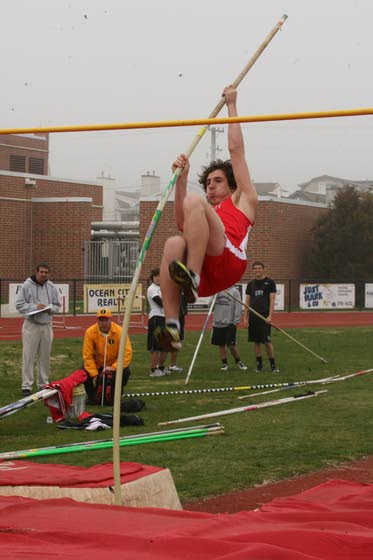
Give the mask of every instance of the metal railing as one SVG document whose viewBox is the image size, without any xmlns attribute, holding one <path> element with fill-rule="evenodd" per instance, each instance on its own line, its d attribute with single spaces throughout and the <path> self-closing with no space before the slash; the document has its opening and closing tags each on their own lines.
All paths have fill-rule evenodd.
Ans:
<svg viewBox="0 0 373 560">
<path fill-rule="evenodd" d="M 120 240 L 107 239 L 96 241 L 84 241 L 84 277 L 88 282 L 92 283 L 112 281 L 131 282 L 138 258 L 139 250 L 139 244 L 138 240 Z"/>
</svg>

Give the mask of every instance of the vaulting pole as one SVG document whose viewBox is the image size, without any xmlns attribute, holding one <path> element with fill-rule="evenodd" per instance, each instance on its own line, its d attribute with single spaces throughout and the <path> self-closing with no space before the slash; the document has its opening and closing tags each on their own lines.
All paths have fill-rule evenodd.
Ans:
<svg viewBox="0 0 373 560">
<path fill-rule="evenodd" d="M 341 381 L 373 372 L 373 367 L 372 369 L 364 370 L 349 374 L 342 377 L 338 374 L 333 376 L 312 380 L 296 381 L 244 386 L 216 388 L 208 388 L 170 391 L 145 392 L 135 393 L 129 393 L 124 396 L 127 397 L 153 397 L 164 396 L 185 395 L 200 394 L 219 393 L 263 389 L 282 388 L 289 389 L 312 384 L 326 384 Z M 250 394 L 237 397 L 240 400 L 248 398 L 259 395 L 258 394 Z M 273 391 L 266 392 L 261 394 L 267 394 Z"/>
<path fill-rule="evenodd" d="M 197 426 L 186 428 L 180 428 L 176 429 L 137 435 L 120 437 L 120 446 L 128 446 L 149 443 L 153 443 L 197 437 L 202 437 L 212 435 L 219 435 L 224 433 L 224 427 L 217 423 L 205 426 Z M 0 453 L 0 460 L 13 460 L 52 455 L 104 449 L 112 448 L 112 439 L 96 440 L 66 444 L 41 448 L 34 448 Z"/>
<path fill-rule="evenodd" d="M 58 392 L 56 389 L 43 389 L 35 393 L 30 395 L 0 408 L 0 420 L 38 401 L 43 400 L 54 395 Z"/>
<path fill-rule="evenodd" d="M 279 387 L 292 384 L 293 383 L 273 383 L 271 384 L 264 384 L 232 387 L 214 388 L 191 389 L 187 390 L 163 391 L 150 392 L 132 393 L 125 394 L 124 397 L 150 397 L 182 395 L 202 394 L 211 393 L 220 393 L 237 391 L 250 390 L 271 388 L 275 387 Z"/>
<path fill-rule="evenodd" d="M 313 384 L 326 384 L 336 379 L 333 377 L 325 378 L 325 379 L 309 381 L 297 382 L 290 383 L 282 387 L 276 388 L 272 390 L 255 393 L 249 395 L 239 396 L 238 399 L 241 400 L 248 398 L 252 398 L 264 395 L 266 395 L 286 390 L 290 390 L 298 388 L 302 385 L 302 387 Z"/>
<path fill-rule="evenodd" d="M 338 375 L 328 377 L 322 379 L 305 381 L 283 384 L 283 387 L 278 388 L 273 390 L 252 394 L 240 396 L 238 397 L 239 401 L 244 399 L 272 393 L 279 391 L 291 389 L 298 387 L 296 386 L 304 385 L 302 386 L 313 384 L 323 384 L 321 385 L 342 381 L 355 377 L 361 376 L 369 373 L 373 372 L 373 368 L 371 369 L 363 370 L 342 376 Z"/>
<path fill-rule="evenodd" d="M 112 442 L 112 438 L 109 439 L 93 440 L 81 442 L 62 444 L 54 446 L 50 446 L 41 448 L 33 448 L 7 452 L 0 453 L 0 460 L 4 460 L 21 459 L 29 457 L 28 453 L 35 451 L 47 451 L 51 449 L 55 449 L 100 443 Z M 170 429 L 160 431 L 136 434 L 128 436 L 122 436 L 119 440 L 130 440 L 140 438 L 150 438 L 154 436 L 164 435 L 193 430 L 213 429 L 218 428 L 224 430 L 224 427 L 218 422 L 214 423 L 208 424 L 203 424 L 194 426 Z"/>
<path fill-rule="evenodd" d="M 238 302 L 252 313 L 267 323 L 286 336 L 305 350 L 310 353 L 316 357 L 324 363 L 327 363 L 327 360 L 322 357 L 318 355 L 306 346 L 282 329 L 272 322 L 268 323 L 266 318 L 251 307 L 247 305 L 239 299 L 237 298 L 227 291 L 224 292 L 233 299 Z"/>
<path fill-rule="evenodd" d="M 114 404 L 113 433 L 113 460 L 114 482 L 114 496 L 116 505 L 121 505 L 120 478 L 120 451 L 119 447 L 120 429 L 120 411 L 122 380 L 122 371 L 126 338 L 128 333 L 132 308 L 137 286 L 139 281 L 142 266 L 154 232 L 168 198 L 182 169 L 177 168 L 162 195 L 144 240 L 142 248 L 139 255 L 129 293 L 124 317 L 119 350 L 118 361 L 118 365 L 116 374 Z M 250 69 L 268 45 L 272 39 L 281 28 L 288 16 L 284 15 L 271 31 L 233 83 L 232 86 L 236 89 Z M 200 129 L 191 145 L 185 153 L 189 159 L 207 129 L 206 125 Z M 210 115 L 213 119 L 218 114 L 225 104 L 225 99 L 222 97 Z"/>
<path fill-rule="evenodd" d="M 189 379 L 196 359 L 200 346 L 202 342 L 205 331 L 207 327 L 208 322 L 215 304 L 215 303 L 217 295 L 216 293 L 213 298 L 209 309 L 202 329 L 201 334 L 194 353 L 193 358 L 188 371 L 185 382 L 185 385 L 188 384 Z"/>
<path fill-rule="evenodd" d="M 286 398 L 268 401 L 252 405 L 219 411 L 200 415 L 197 416 L 184 418 L 158 423 L 158 426 L 164 426 L 191 421 L 197 421 L 202 419 L 222 416 L 242 412 L 247 412 L 292 402 L 296 402 L 304 399 L 318 396 L 320 394 L 328 392 L 324 389 L 323 391 L 311 392 L 297 396 L 294 396 Z"/>
<path fill-rule="evenodd" d="M 363 370 L 349 374 L 346 375 L 341 377 L 336 376 L 327 380 L 323 382 L 324 384 L 337 382 L 339 381 L 343 381 L 350 378 L 357 377 L 373 372 L 373 368 L 365 370 Z"/>
</svg>

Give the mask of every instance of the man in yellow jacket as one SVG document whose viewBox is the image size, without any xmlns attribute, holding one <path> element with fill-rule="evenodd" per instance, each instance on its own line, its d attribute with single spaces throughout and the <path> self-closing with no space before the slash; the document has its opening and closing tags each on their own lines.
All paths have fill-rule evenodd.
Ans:
<svg viewBox="0 0 373 560">
<path fill-rule="evenodd" d="M 96 316 L 97 318 L 96 323 L 87 329 L 84 337 L 83 348 L 83 356 L 84 368 L 87 373 L 87 379 L 85 383 L 85 388 L 88 398 L 89 404 L 103 404 L 112 405 L 114 398 L 115 376 L 117 370 L 119 349 L 122 327 L 112 321 L 112 314 L 110 309 L 106 308 L 100 308 L 97 312 Z M 128 336 L 127 336 L 124 355 L 122 389 L 126 385 L 130 375 L 130 370 L 129 365 L 132 358 L 132 347 Z"/>
</svg>

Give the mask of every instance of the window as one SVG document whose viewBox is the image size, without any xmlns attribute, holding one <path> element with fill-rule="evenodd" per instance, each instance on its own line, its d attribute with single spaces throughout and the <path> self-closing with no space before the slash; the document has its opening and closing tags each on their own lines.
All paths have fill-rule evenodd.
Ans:
<svg viewBox="0 0 373 560">
<path fill-rule="evenodd" d="M 326 195 L 326 193 L 327 183 L 323 182 L 321 182 L 320 181 L 318 190 L 319 194 Z"/>
<path fill-rule="evenodd" d="M 44 160 L 40 158 L 29 158 L 29 173 L 35 174 L 39 174 L 43 175 L 44 173 Z"/>
<path fill-rule="evenodd" d="M 9 170 L 15 172 L 26 172 L 26 160 L 25 156 L 10 155 L 9 160 Z"/>
</svg>

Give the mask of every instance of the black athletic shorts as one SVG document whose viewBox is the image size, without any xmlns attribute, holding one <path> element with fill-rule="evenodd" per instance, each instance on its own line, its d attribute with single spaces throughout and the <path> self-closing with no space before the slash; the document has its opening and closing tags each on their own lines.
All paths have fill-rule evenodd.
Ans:
<svg viewBox="0 0 373 560">
<path fill-rule="evenodd" d="M 250 342 L 263 343 L 267 343 L 271 342 L 271 326 L 267 323 L 252 313 L 250 313 L 249 317 L 248 340 Z"/>
<path fill-rule="evenodd" d="M 153 336 L 155 330 L 157 326 L 164 327 L 165 325 L 165 318 L 161 316 L 152 316 L 148 321 L 148 327 L 147 346 L 147 350 L 151 352 L 162 351 L 163 349 L 159 347 Z"/>
<path fill-rule="evenodd" d="M 211 344 L 219 346 L 232 346 L 236 345 L 236 338 L 237 328 L 233 323 L 225 327 L 213 327 L 211 339 Z"/>
<path fill-rule="evenodd" d="M 181 314 L 180 314 L 179 318 L 180 328 L 180 340 L 183 341 L 184 339 L 184 335 L 185 319 L 185 315 Z"/>
</svg>

